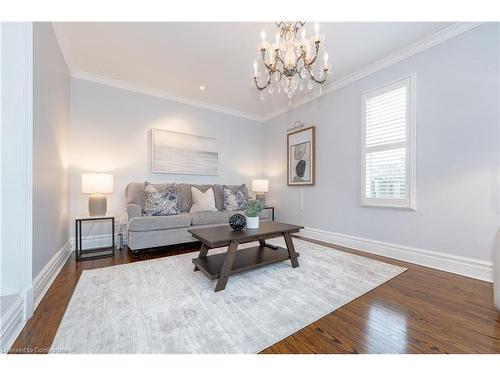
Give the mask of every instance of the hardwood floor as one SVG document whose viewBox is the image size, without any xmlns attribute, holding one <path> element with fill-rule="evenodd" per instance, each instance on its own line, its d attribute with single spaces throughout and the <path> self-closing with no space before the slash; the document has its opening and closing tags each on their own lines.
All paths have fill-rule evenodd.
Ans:
<svg viewBox="0 0 500 375">
<path fill-rule="evenodd" d="M 335 246 L 317 241 L 313 242 L 408 268 L 404 273 L 266 349 L 262 353 L 272 354 L 283 353 L 500 353 L 500 314 L 494 309 L 492 284 L 432 269 Z M 82 270 L 91 269 L 196 251 L 200 250 L 198 244 L 189 244 L 150 252 L 134 257 L 130 251 L 117 252 L 116 257 L 76 263 L 74 254 L 69 259 L 37 308 L 34 315 L 27 323 L 11 349 L 11 353 L 21 353 L 26 352 L 45 353 L 50 347 Z"/>
</svg>

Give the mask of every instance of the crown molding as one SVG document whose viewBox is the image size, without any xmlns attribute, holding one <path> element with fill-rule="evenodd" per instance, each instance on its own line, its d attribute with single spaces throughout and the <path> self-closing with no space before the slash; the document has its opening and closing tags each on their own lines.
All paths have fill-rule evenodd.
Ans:
<svg viewBox="0 0 500 375">
<path fill-rule="evenodd" d="M 107 77 L 89 72 L 78 70 L 71 71 L 72 63 L 69 50 L 69 44 L 62 29 L 57 23 L 51 23 L 65 60 L 73 78 L 85 80 L 146 95 L 155 97 L 231 115 L 255 121 L 264 123 L 280 115 L 288 112 L 341 88 L 406 59 L 475 28 L 484 22 L 457 22 L 439 31 L 369 65 L 338 80 L 334 81 L 324 89 L 321 94 L 314 93 L 298 99 L 293 105 L 279 108 L 267 115 L 261 116 L 210 103 L 189 98 L 161 90 Z"/>
<path fill-rule="evenodd" d="M 71 56 L 69 51 L 70 45 L 67 39 L 63 30 L 59 24 L 51 21 L 50 25 L 54 33 L 64 60 L 68 71 L 70 71 L 70 67 L 73 66 Z"/>
<path fill-rule="evenodd" d="M 298 99 L 292 106 L 278 109 L 270 114 L 263 117 L 263 122 L 266 122 L 280 115 L 288 112 L 321 97 L 388 67 L 444 42 L 457 36 L 473 29 L 484 23 L 482 22 L 458 22 L 447 27 L 398 51 L 383 58 L 375 62 L 332 83 L 322 90 L 322 94 L 313 94 Z"/>
<path fill-rule="evenodd" d="M 196 107 L 223 113 L 251 120 L 259 122 L 263 122 L 263 117 L 236 110 L 234 109 L 205 102 L 173 94 L 166 91 L 156 89 L 140 85 L 125 81 L 119 80 L 88 72 L 78 70 L 71 72 L 71 76 L 76 79 L 84 80 L 112 87 L 159 98 Z"/>
</svg>

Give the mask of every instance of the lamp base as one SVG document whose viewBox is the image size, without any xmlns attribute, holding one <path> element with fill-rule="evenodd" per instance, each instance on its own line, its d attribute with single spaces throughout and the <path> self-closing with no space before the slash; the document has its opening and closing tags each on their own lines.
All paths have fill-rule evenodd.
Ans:
<svg viewBox="0 0 500 375">
<path fill-rule="evenodd" d="M 91 216 L 105 216 L 107 211 L 107 199 L 105 195 L 101 194 L 91 194 L 89 198 L 89 207 L 88 205 L 90 217 Z"/>
<path fill-rule="evenodd" d="M 264 207 L 265 205 L 265 193 L 256 193 L 256 200 L 257 200 L 261 202 Z"/>
</svg>

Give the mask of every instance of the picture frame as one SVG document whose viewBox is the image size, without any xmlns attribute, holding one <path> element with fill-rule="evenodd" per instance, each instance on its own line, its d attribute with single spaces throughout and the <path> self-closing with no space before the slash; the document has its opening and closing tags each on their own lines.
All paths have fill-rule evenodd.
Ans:
<svg viewBox="0 0 500 375">
<path fill-rule="evenodd" d="M 181 174 L 202 175 L 215 176 L 219 175 L 219 139 L 201 136 L 154 128 L 151 131 L 151 173 Z"/>
<path fill-rule="evenodd" d="M 309 126 L 309 127 L 294 131 L 287 134 L 287 186 L 308 186 L 315 185 L 315 126 Z"/>
</svg>

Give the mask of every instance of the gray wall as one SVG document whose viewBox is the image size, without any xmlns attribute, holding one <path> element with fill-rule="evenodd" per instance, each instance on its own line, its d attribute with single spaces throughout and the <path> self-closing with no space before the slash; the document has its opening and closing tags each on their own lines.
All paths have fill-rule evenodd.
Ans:
<svg viewBox="0 0 500 375">
<path fill-rule="evenodd" d="M 267 199 L 276 203 L 278 218 L 313 228 L 462 256 L 491 261 L 498 222 L 499 194 L 498 178 L 499 138 L 499 24 L 486 24 L 378 72 L 267 122 L 264 129 L 265 159 L 265 171 L 271 178 L 271 192 Z M 361 93 L 374 88 L 416 72 L 417 96 L 417 211 L 383 208 L 364 208 L 360 206 L 360 141 Z M 313 123 L 317 126 L 317 173 L 316 187 L 303 187 L 303 210 L 300 209 L 301 188 L 286 186 L 286 129 L 292 127 L 295 120 L 300 120 L 306 124 Z"/>
<path fill-rule="evenodd" d="M 34 104 L 33 119 L 34 123 L 33 136 L 33 277 L 35 278 L 57 251 L 63 247 L 68 240 L 69 184 L 68 164 L 69 160 L 70 94 L 70 82 L 69 73 L 53 31 L 49 23 L 34 23 Z"/>
<path fill-rule="evenodd" d="M 108 213 L 119 216 L 124 216 L 125 199 L 124 190 L 129 182 L 162 181 L 235 184 L 245 182 L 249 185 L 252 178 L 261 177 L 263 173 L 263 159 L 262 124 L 257 122 L 214 111 L 199 108 L 100 84 L 78 79 L 72 79 L 71 90 L 70 218 L 71 237 L 74 231 L 73 217 L 87 214 L 88 196 L 81 193 L 81 173 L 96 171 L 107 172 L 114 175 L 114 193 L 108 196 Z M 157 174 L 151 173 L 150 160 L 150 131 L 153 127 L 220 139 L 219 162 L 220 176 L 208 176 Z M 90 235 L 101 234 L 100 228 L 95 228 Z"/>
</svg>

